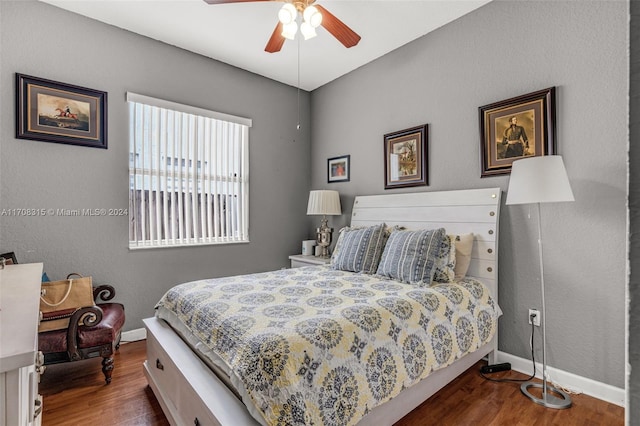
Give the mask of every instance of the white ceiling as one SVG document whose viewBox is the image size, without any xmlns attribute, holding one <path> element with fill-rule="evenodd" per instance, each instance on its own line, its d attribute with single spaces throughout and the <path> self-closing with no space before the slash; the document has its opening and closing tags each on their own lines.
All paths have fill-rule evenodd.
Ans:
<svg viewBox="0 0 640 426">
<path fill-rule="evenodd" d="M 298 34 L 295 41 L 287 40 L 279 53 L 266 53 L 264 48 L 277 23 L 277 13 L 283 2 L 276 1 L 243 2 L 230 4 L 208 5 L 202 0 L 40 0 L 46 3 L 212 58 L 301 89 L 311 91 L 397 48 L 466 14 L 491 0 L 317 0 L 327 9 L 362 37 L 358 46 L 347 49 L 322 27 L 318 28 L 318 36 L 306 41 Z M 298 49 L 300 60 L 300 72 L 298 76 Z"/>
</svg>

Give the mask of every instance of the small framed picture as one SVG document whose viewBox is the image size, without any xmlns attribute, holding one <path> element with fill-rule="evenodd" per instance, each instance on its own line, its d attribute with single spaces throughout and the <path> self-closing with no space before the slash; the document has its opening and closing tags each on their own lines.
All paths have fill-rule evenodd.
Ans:
<svg viewBox="0 0 640 426">
<path fill-rule="evenodd" d="M 16 138 L 85 146 L 107 149 L 107 93 L 101 91 L 80 87 L 16 73 Z"/>
<path fill-rule="evenodd" d="M 17 259 L 14 252 L 7 252 L 9 253 L 0 254 L 0 260 L 4 259 L 6 265 L 14 264 L 18 264 Z"/>
<path fill-rule="evenodd" d="M 427 154 L 427 150 L 428 124 L 423 125 L 384 135 L 384 157 L 385 179 L 385 189 L 428 185 Z"/>
<path fill-rule="evenodd" d="M 551 155 L 555 154 L 555 87 L 546 89 L 480 107 L 479 112 L 480 117 L 481 155 L 481 177 L 510 174 L 513 161 L 522 158 L 536 156 Z"/>
<path fill-rule="evenodd" d="M 337 182 L 345 182 L 350 180 L 350 155 L 343 155 L 343 156 L 331 158 L 328 159 L 328 183 Z"/>
</svg>

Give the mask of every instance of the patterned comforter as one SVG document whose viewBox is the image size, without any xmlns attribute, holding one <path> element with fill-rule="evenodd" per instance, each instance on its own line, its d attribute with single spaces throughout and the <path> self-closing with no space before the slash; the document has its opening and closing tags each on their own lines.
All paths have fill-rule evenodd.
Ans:
<svg viewBox="0 0 640 426">
<path fill-rule="evenodd" d="M 373 276 L 334 270 L 326 266 L 311 266 L 242 276 L 197 281 L 179 285 L 168 291 L 158 304 L 156 316 L 177 319 L 215 355 L 212 361 L 225 371 L 247 405 L 253 404 L 261 423 L 269 425 L 351 425 L 356 423 L 374 407 L 394 397 L 435 370 L 444 367 L 488 342 L 494 335 L 500 310 L 483 284 L 471 278 L 455 283 L 419 287 Z"/>
</svg>

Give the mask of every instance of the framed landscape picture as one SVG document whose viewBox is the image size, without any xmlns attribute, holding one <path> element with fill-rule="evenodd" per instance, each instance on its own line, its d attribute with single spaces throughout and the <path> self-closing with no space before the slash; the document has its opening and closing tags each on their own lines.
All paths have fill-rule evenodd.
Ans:
<svg viewBox="0 0 640 426">
<path fill-rule="evenodd" d="M 385 189 L 426 185 L 428 184 L 427 173 L 427 124 L 384 135 L 384 158 L 385 180 Z"/>
<path fill-rule="evenodd" d="M 107 93 L 105 92 L 20 74 L 16 74 L 16 134 L 17 138 L 101 148 L 107 149 Z"/>
<path fill-rule="evenodd" d="M 555 151 L 555 87 L 546 89 L 487 105 L 479 108 L 481 149 L 481 177 L 485 177 L 510 173 L 512 162 L 518 159 L 534 156 L 553 155 Z"/>
</svg>

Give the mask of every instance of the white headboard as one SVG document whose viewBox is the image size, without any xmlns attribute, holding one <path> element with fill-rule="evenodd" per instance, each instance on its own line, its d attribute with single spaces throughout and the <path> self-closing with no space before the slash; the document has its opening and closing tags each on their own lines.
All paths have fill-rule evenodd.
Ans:
<svg viewBox="0 0 640 426">
<path fill-rule="evenodd" d="M 351 222 L 351 226 L 366 226 L 383 222 L 390 226 L 400 225 L 410 229 L 436 228 L 444 227 L 448 234 L 474 233 L 474 243 L 471 263 L 467 275 L 480 278 L 489 287 L 496 298 L 498 294 L 497 290 L 498 266 L 497 262 L 499 214 L 501 194 L 501 188 L 487 188 L 483 189 L 391 194 L 366 196 L 357 196 L 354 201 Z"/>
</svg>

